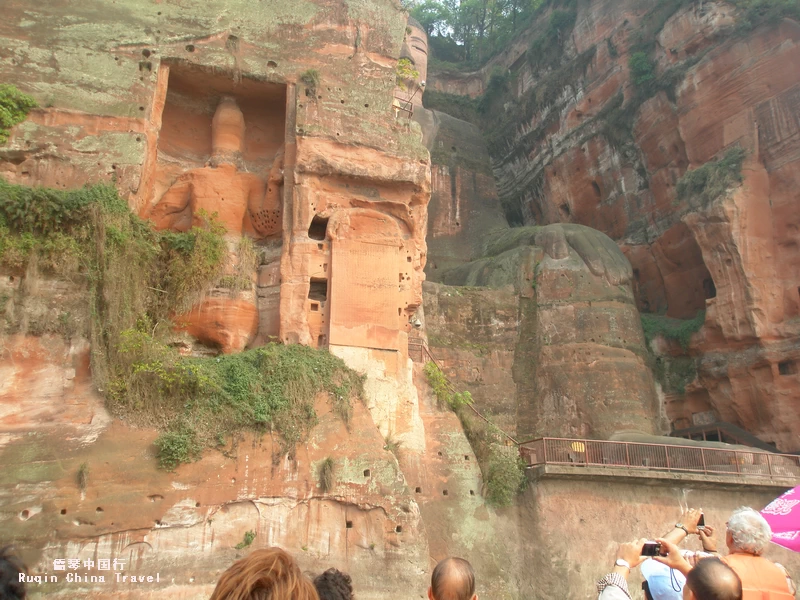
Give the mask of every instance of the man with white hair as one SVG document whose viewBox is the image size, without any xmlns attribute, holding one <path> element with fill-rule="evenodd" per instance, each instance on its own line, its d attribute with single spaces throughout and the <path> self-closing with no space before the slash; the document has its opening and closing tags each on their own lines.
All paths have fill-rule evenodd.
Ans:
<svg viewBox="0 0 800 600">
<path fill-rule="evenodd" d="M 743 600 L 793 600 L 795 591 L 794 584 L 783 566 L 775 563 L 761 556 L 771 540 L 772 534 L 770 526 L 760 513 L 749 507 L 740 507 L 734 511 L 728 521 L 725 539 L 729 554 L 720 558 L 737 573 L 742 582 Z M 683 516 L 686 526 L 680 523 L 675 527 L 693 533 L 697 533 L 701 538 L 705 552 L 684 552 L 683 556 L 693 567 L 699 560 L 716 555 L 717 546 L 713 536 L 713 529 L 709 526 L 698 529 L 695 517 L 699 517 L 699 511 L 691 511 Z M 671 543 L 677 541 L 666 537 Z"/>
<path fill-rule="evenodd" d="M 761 556 L 773 536 L 768 523 L 760 513 L 748 507 L 740 507 L 734 511 L 727 523 L 726 542 L 729 554 L 722 559 L 740 576 L 743 588 L 743 600 L 794 600 L 794 587 L 785 569 L 781 566 Z"/>
</svg>

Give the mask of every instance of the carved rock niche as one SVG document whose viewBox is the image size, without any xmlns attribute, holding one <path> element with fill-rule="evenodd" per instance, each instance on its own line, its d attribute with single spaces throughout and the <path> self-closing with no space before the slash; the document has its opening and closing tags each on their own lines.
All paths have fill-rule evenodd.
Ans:
<svg viewBox="0 0 800 600">
<path fill-rule="evenodd" d="M 175 320 L 192 339 L 195 352 L 211 349 L 233 352 L 264 343 L 278 334 L 280 282 L 279 271 L 283 226 L 283 153 L 286 133 L 287 93 L 285 85 L 260 81 L 183 63 L 167 65 L 166 92 L 161 115 L 153 115 L 153 123 L 161 123 L 154 160 L 149 161 L 152 190 L 142 211 L 160 230 L 186 231 L 202 223 L 205 216 L 214 214 L 225 230 L 229 253 L 224 278 L 193 306 L 187 307 Z M 244 252 L 243 237 L 250 238 L 256 248 Z"/>
</svg>

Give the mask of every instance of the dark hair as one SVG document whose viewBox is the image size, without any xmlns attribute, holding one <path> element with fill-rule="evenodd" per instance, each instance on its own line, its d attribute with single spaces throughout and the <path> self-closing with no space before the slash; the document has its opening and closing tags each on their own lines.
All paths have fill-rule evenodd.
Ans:
<svg viewBox="0 0 800 600">
<path fill-rule="evenodd" d="M 690 570 L 687 576 L 685 585 L 691 590 L 697 600 L 742 600 L 742 586 L 741 581 L 736 573 L 719 559 L 715 557 L 700 560 L 694 568 Z"/>
<path fill-rule="evenodd" d="M 313 582 L 319 596 L 321 600 L 353 600 L 353 593 L 351 576 L 332 567 L 316 577 Z"/>
<path fill-rule="evenodd" d="M 475 590 L 475 579 L 473 569 L 469 562 L 464 559 L 455 557 L 448 557 L 437 564 L 433 572 L 431 580 L 431 591 L 435 600 L 469 600 L 473 597 Z"/>
<path fill-rule="evenodd" d="M 26 592 L 25 583 L 19 581 L 19 573 L 27 574 L 27 569 L 18 556 L 15 555 L 11 546 L 6 546 L 0 549 L 0 599 L 5 600 L 21 600 L 26 598 Z"/>
<path fill-rule="evenodd" d="M 319 600 L 316 591 L 312 583 L 304 577 L 299 567 L 288 553 L 279 548 L 274 547 L 254 551 L 246 557 L 236 562 L 222 574 L 212 595 L 210 600 Z"/>
<path fill-rule="evenodd" d="M 650 594 L 649 584 L 647 581 L 643 581 L 642 584 L 642 588 L 644 592 L 645 598 L 645 600 L 654 600 L 651 593 Z"/>
</svg>

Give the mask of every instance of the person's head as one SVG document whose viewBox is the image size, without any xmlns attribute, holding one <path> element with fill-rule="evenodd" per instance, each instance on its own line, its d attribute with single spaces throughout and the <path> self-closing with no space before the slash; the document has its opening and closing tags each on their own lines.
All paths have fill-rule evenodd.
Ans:
<svg viewBox="0 0 800 600">
<path fill-rule="evenodd" d="M 749 507 L 740 507 L 734 511 L 727 523 L 726 542 L 730 553 L 746 553 L 760 556 L 772 538 L 772 532 L 768 523 L 761 514 Z"/>
<path fill-rule="evenodd" d="M 342 572 L 337 569 L 331 568 L 316 577 L 313 582 L 319 596 L 320 600 L 353 600 L 353 593 L 352 584 L 350 576 Z"/>
<path fill-rule="evenodd" d="M 431 585 L 428 591 L 428 600 L 477 600 L 478 596 L 475 592 L 475 579 L 473 570 L 469 562 L 461 558 L 453 557 L 448 557 L 437 564 L 432 574 Z"/>
<path fill-rule="evenodd" d="M 742 600 L 742 584 L 737 574 L 729 567 L 717 558 L 707 558 L 699 561 L 695 567 L 688 572 L 683 592 L 683 600 Z"/>
<path fill-rule="evenodd" d="M 246 557 L 236 562 L 222 574 L 212 595 L 210 600 L 320 600 L 311 581 L 304 577 L 298 566 L 289 554 L 279 548 L 274 547 L 254 551 Z"/>
<path fill-rule="evenodd" d="M 13 552 L 10 546 L 0 548 L 0 597 L 4 600 L 21 600 L 26 598 L 26 592 L 25 583 L 19 581 L 19 577 L 20 573 L 27 574 L 27 569 L 21 561 Z"/>
</svg>

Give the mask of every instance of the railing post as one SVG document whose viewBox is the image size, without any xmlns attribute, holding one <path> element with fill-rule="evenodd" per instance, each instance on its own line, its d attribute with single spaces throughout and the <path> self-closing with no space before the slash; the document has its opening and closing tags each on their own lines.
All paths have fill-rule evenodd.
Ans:
<svg viewBox="0 0 800 600">
<path fill-rule="evenodd" d="M 667 471 L 670 471 L 669 449 L 668 445 L 664 445 L 665 452 L 666 464 Z"/>
<path fill-rule="evenodd" d="M 767 454 L 767 458 L 768 470 L 769 476 L 772 477 L 771 460 L 771 455 L 769 454 Z"/>
<path fill-rule="evenodd" d="M 549 438 L 543 438 L 542 440 L 544 451 L 543 450 L 544 463 L 546 466 L 547 462 L 547 439 Z"/>
<path fill-rule="evenodd" d="M 704 474 L 708 474 L 707 471 L 705 456 L 704 452 L 704 448 L 700 447 L 701 453 L 701 455 L 703 471 Z"/>
<path fill-rule="evenodd" d="M 626 466 L 631 466 L 629 448 L 629 443 L 625 442 L 626 460 Z"/>
<path fill-rule="evenodd" d="M 740 474 L 739 461 L 738 457 L 739 453 L 738 451 L 734 451 L 734 459 L 735 461 L 737 474 Z"/>
</svg>

